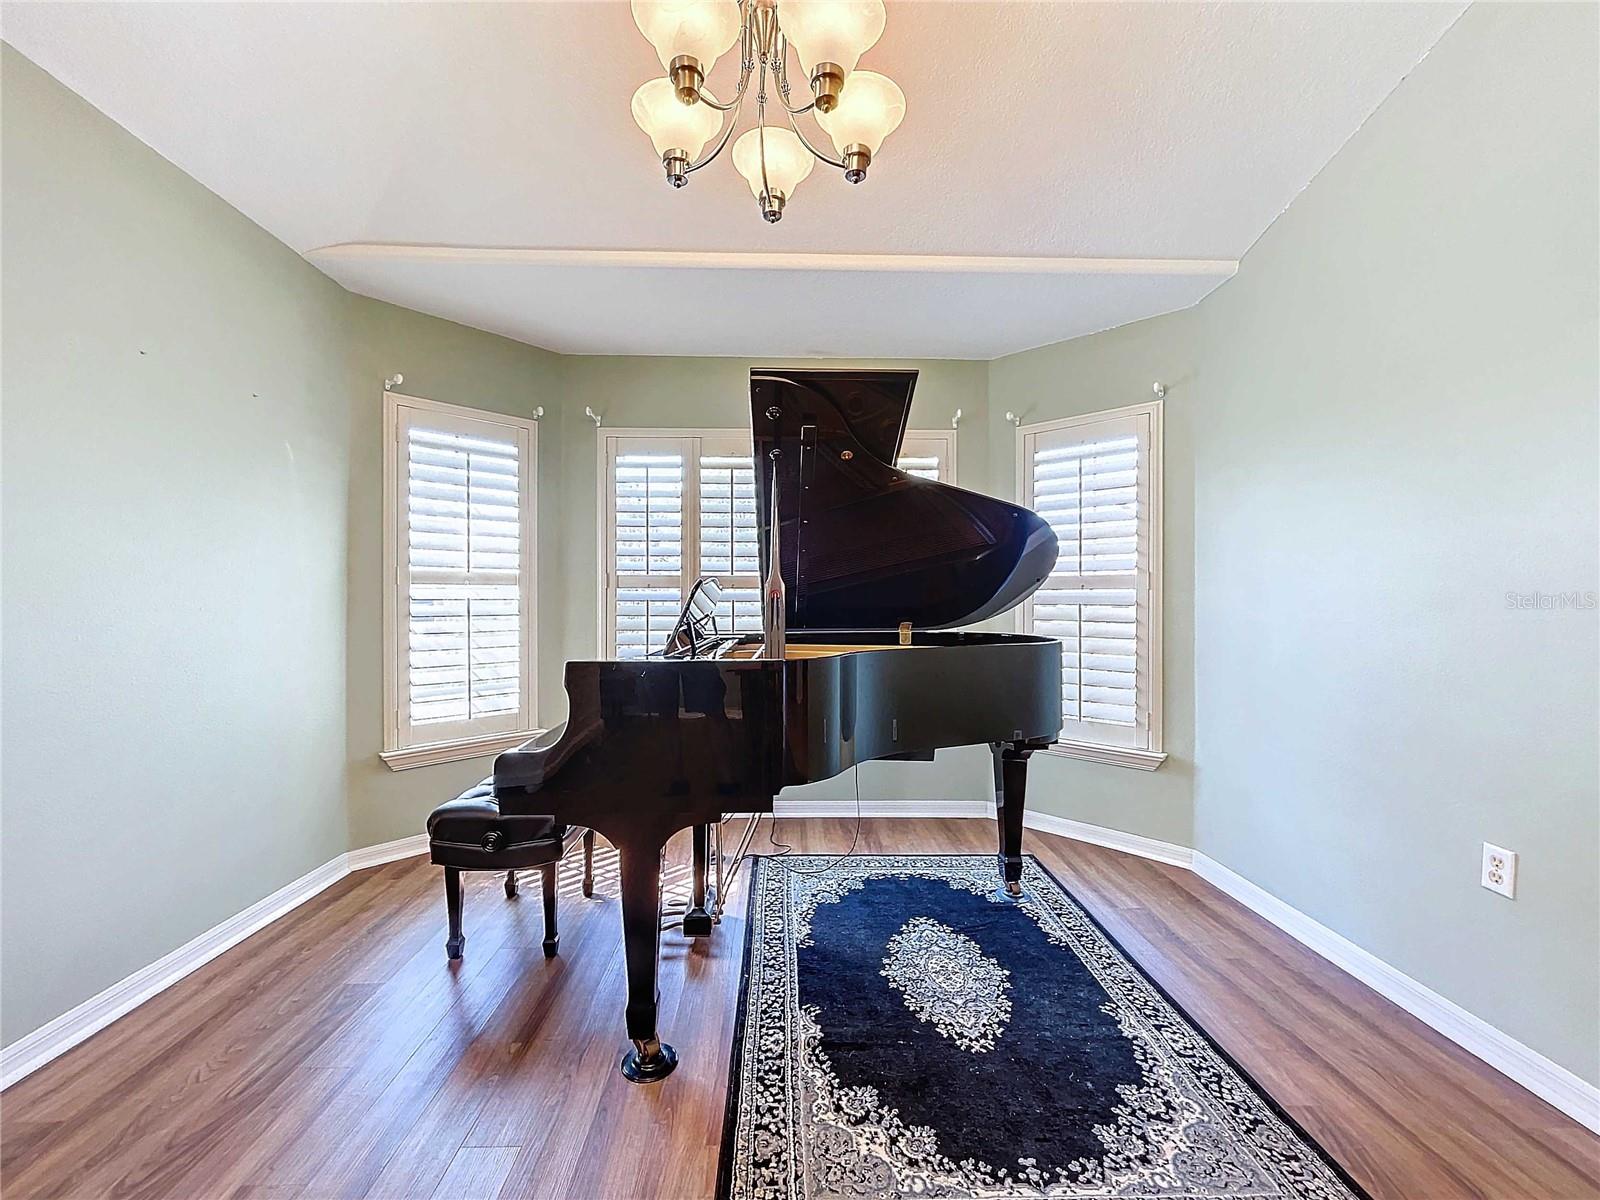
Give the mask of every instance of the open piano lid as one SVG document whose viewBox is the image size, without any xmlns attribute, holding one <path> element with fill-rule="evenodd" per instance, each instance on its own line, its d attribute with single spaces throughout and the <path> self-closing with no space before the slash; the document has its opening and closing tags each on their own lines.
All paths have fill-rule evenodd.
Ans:
<svg viewBox="0 0 1600 1200">
<path fill-rule="evenodd" d="M 788 630 L 893 630 L 904 622 L 926 630 L 972 624 L 1014 607 L 1040 586 L 1057 560 L 1057 538 L 1042 517 L 1018 505 L 902 472 L 894 465 L 904 437 L 917 372 L 905 370 L 848 371 L 756 369 L 751 372 L 752 427 L 762 571 L 767 563 L 773 469 L 777 470 L 781 565 L 787 593 Z"/>
</svg>

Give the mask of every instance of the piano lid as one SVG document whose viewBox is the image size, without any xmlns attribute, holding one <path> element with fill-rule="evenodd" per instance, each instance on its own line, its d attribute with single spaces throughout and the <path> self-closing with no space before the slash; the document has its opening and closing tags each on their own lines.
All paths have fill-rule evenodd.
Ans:
<svg viewBox="0 0 1600 1200">
<path fill-rule="evenodd" d="M 1043 518 L 1019 505 L 905 473 L 894 467 L 905 433 L 917 372 L 908 370 L 818 370 L 754 369 L 750 378 L 761 564 L 766 565 L 773 470 L 777 472 L 780 556 L 787 595 L 787 627 L 791 630 L 891 630 L 908 621 L 915 628 L 934 629 L 968 625 L 1013 608 L 1041 585 L 1057 559 L 1057 538 Z"/>
</svg>

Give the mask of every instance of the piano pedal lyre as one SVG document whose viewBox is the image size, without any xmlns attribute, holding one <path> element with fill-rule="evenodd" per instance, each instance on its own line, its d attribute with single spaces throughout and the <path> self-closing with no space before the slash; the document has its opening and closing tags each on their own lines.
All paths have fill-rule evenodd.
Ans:
<svg viewBox="0 0 1600 1200">
<path fill-rule="evenodd" d="M 706 852 L 703 859 L 697 854 L 693 869 L 704 888 L 704 903 L 697 906 L 692 895 L 689 905 L 682 915 L 663 918 L 663 930 L 681 928 L 685 936 L 693 938 L 709 936 L 715 926 L 721 924 L 725 910 L 724 898 L 733 885 L 748 853 L 763 814 L 751 813 L 731 858 L 731 865 L 724 851 L 720 822 L 710 823 L 706 833 Z"/>
</svg>

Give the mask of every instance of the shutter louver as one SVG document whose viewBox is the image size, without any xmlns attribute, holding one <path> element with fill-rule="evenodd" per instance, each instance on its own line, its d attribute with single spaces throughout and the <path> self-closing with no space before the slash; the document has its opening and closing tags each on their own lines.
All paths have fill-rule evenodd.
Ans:
<svg viewBox="0 0 1600 1200">
<path fill-rule="evenodd" d="M 926 431 L 908 431 L 903 440 L 895 466 L 901 471 L 914 476 L 935 481 L 952 482 L 955 445 L 954 433 Z"/>
</svg>

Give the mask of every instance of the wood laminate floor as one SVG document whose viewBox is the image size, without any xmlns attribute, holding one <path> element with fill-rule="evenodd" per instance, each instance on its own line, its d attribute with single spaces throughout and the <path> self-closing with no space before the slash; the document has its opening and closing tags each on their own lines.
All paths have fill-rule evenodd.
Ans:
<svg viewBox="0 0 1600 1200">
<path fill-rule="evenodd" d="M 580 897 L 575 867 L 562 875 L 562 956 L 544 959 L 537 885 L 506 902 L 497 876 L 469 877 L 466 959 L 446 965 L 440 871 L 415 858 L 354 874 L 7 1091 L 0 1100 L 0 1185 L 7 1200 L 41 1197 L 289 1200 L 293 1197 L 543 1197 L 576 1200 L 710 1197 L 715 1182 L 728 1053 L 742 947 L 742 886 L 716 936 L 705 944 L 663 934 L 660 1026 L 683 1063 L 665 1084 L 637 1088 L 618 1075 L 623 991 L 614 858 L 601 843 L 598 896 Z M 1030 831 L 1032 849 L 1185 1008 L 1376 1197 L 1416 1200 L 1468 1197 L 1544 1200 L 1600 1196 L 1600 1141 L 1186 871 Z M 974 820 L 867 820 L 859 844 L 872 851 L 991 851 L 992 823 Z M 844 850 L 854 821 L 782 821 L 779 836 L 807 852 Z"/>
</svg>

